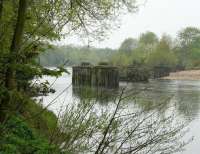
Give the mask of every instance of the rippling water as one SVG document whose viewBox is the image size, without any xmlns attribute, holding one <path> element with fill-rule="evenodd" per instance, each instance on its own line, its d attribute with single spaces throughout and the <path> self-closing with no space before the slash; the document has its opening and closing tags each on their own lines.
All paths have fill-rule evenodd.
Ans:
<svg viewBox="0 0 200 154">
<path fill-rule="evenodd" d="M 194 136 L 194 141 L 185 147 L 186 150 L 180 154 L 199 154 L 200 148 L 200 130 L 199 132 L 200 126 L 200 81 L 184 81 L 156 80 L 152 80 L 148 83 L 130 83 L 120 82 L 120 88 L 126 87 L 128 90 L 135 91 L 143 91 L 138 94 L 137 98 L 138 100 L 136 106 L 142 108 L 148 108 L 153 104 L 149 102 L 159 102 L 164 100 L 169 97 L 172 99 L 165 105 L 169 105 L 170 103 L 174 103 L 176 111 L 178 114 L 178 116 L 186 121 L 191 121 L 189 126 L 190 130 L 186 137 L 186 138 L 190 136 Z M 88 93 L 84 93 L 87 91 L 86 88 L 80 89 L 81 88 L 72 87 L 71 83 L 72 79 L 71 74 L 64 74 L 57 79 L 52 77 L 44 76 L 42 80 L 47 80 L 51 83 L 54 83 L 53 87 L 57 92 L 44 97 L 40 97 L 43 101 L 45 106 L 51 103 L 49 109 L 54 111 L 56 114 L 59 112 L 60 108 L 64 108 L 65 105 L 72 103 L 87 96 L 88 98 Z M 102 103 L 104 105 L 113 99 L 113 95 L 120 91 L 118 90 L 115 91 L 103 90 L 106 93 L 99 95 L 99 93 L 93 89 L 91 90 L 96 92 L 90 92 L 90 97 L 96 98 L 97 97 L 99 98 L 98 102 Z M 133 100 L 127 98 L 127 103 L 133 103 Z M 54 102 L 53 100 L 59 95 L 60 95 Z M 70 67 L 69 69 L 70 73 L 71 71 Z M 143 103 L 147 101 L 149 103 Z"/>
</svg>

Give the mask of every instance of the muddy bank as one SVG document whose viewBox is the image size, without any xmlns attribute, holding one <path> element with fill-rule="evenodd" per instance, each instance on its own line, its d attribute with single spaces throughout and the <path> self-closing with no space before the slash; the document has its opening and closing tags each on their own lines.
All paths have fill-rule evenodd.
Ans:
<svg viewBox="0 0 200 154">
<path fill-rule="evenodd" d="M 161 78 L 163 79 L 176 80 L 200 80 L 200 70 L 186 70 L 188 71 L 183 71 L 170 73 L 170 75 L 166 77 Z"/>
</svg>

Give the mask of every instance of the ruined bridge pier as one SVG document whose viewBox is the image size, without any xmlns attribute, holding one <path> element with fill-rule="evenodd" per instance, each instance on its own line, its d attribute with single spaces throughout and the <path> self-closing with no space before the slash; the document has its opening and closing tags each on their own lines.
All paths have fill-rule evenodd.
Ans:
<svg viewBox="0 0 200 154">
<path fill-rule="evenodd" d="M 119 72 L 117 67 L 115 67 L 107 65 L 102 65 L 92 66 L 88 64 L 81 64 L 83 65 L 73 67 L 73 71 L 72 82 L 74 86 L 93 86 L 97 87 L 114 88 L 118 88 L 119 86 Z"/>
<path fill-rule="evenodd" d="M 149 69 L 145 67 L 141 67 L 129 66 L 121 69 L 117 67 L 111 66 L 105 63 L 102 63 L 96 66 L 92 66 L 91 64 L 87 63 L 82 63 L 81 65 L 73 67 L 72 84 L 75 86 L 88 86 L 92 87 L 92 86 L 96 87 L 113 88 L 118 88 L 119 86 L 119 81 L 132 82 L 147 82 L 150 78 L 155 79 L 163 77 L 169 75 L 170 71 L 169 67 L 157 66 L 159 67 L 154 67 L 153 70 L 149 70 Z"/>
</svg>

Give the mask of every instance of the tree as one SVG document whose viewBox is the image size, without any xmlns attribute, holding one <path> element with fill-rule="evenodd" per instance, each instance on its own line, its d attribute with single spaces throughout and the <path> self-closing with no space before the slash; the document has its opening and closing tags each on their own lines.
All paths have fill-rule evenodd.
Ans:
<svg viewBox="0 0 200 154">
<path fill-rule="evenodd" d="M 170 42 L 169 38 L 165 35 L 163 35 L 159 42 L 157 46 L 157 50 L 164 52 L 170 52 Z"/>
<path fill-rule="evenodd" d="M 78 65 L 82 63 L 83 62 L 88 62 L 94 65 L 96 65 L 100 62 L 104 61 L 109 62 L 110 58 L 115 52 L 116 50 L 111 49 L 107 48 L 82 47 L 81 47 L 69 45 L 65 46 L 55 46 L 51 49 L 48 49 L 45 53 L 41 53 L 39 57 L 40 64 L 43 66 L 59 66 L 63 64 L 65 62 L 63 61 L 68 61 L 67 66 Z"/>
<path fill-rule="evenodd" d="M 111 63 L 116 66 L 120 66 L 118 67 L 123 66 L 127 66 L 131 64 L 130 58 L 126 53 L 120 52 L 119 51 L 114 54 L 113 55 L 111 58 Z"/>
<path fill-rule="evenodd" d="M 38 85 L 32 84 L 32 79 L 42 77 L 42 75 L 60 76 L 62 72 L 67 72 L 67 70 L 63 68 L 64 63 L 55 70 L 50 70 L 39 65 L 35 60 L 38 54 L 51 47 L 51 42 L 72 34 L 76 34 L 80 36 L 89 37 L 99 39 L 103 37 L 108 30 L 110 30 L 110 25 L 116 21 L 120 13 L 133 12 L 137 9 L 136 1 L 128 0 L 127 1 L 121 0 L 81 0 L 55 0 L 57 1 L 49 0 L 42 1 L 40 0 L 19 0 L 15 1 L 11 0 L 0 0 L 0 7 L 0 64 L 0 121 L 4 121 L 9 113 L 17 113 L 24 107 L 24 103 L 17 104 L 24 99 L 16 100 L 11 103 L 13 95 L 27 97 L 31 100 L 31 97 L 40 94 L 42 90 L 45 87 L 45 93 L 48 93 L 50 89 L 46 88 L 49 86 L 47 82 L 41 83 Z M 7 112 L 14 108 L 14 112 Z"/>
<path fill-rule="evenodd" d="M 180 42 L 180 45 L 184 47 L 187 47 L 191 45 L 197 41 L 198 39 L 199 41 L 200 35 L 200 29 L 193 27 L 188 27 L 182 30 L 178 33 L 178 37 Z"/>
<path fill-rule="evenodd" d="M 3 0 L 0 0 L 0 20 L 1 22 L 3 8 Z"/>
<path fill-rule="evenodd" d="M 158 38 L 155 33 L 147 31 L 147 32 L 141 34 L 140 38 L 139 39 L 139 46 L 138 50 L 139 50 L 145 53 L 148 58 L 148 56 L 152 51 L 154 51 L 156 46 L 158 42 Z"/>
<path fill-rule="evenodd" d="M 161 40 L 165 41 L 168 45 L 171 50 L 174 48 L 175 44 L 175 42 L 174 42 L 172 37 L 169 35 L 165 33 L 161 36 Z"/>
<path fill-rule="evenodd" d="M 172 68 L 175 67 L 177 61 L 176 58 L 175 54 L 174 54 L 170 48 L 170 46 L 168 42 L 165 38 L 165 36 L 163 36 L 159 42 L 157 46 L 155 51 L 150 54 L 147 60 L 148 65 L 152 67 L 157 67 L 157 66 L 161 67 L 160 66 Z"/>
<path fill-rule="evenodd" d="M 5 86 L 9 89 L 15 88 L 15 80 L 14 76 L 15 72 L 13 69 L 14 66 L 16 62 L 16 57 L 18 56 L 20 47 L 23 37 L 24 27 L 26 15 L 27 4 L 27 0 L 20 0 L 19 3 L 19 5 L 17 19 L 15 28 L 10 49 L 10 56 L 8 61 L 9 63 L 8 70 L 7 68 L 6 75 Z"/>
<path fill-rule="evenodd" d="M 138 43 L 139 42 L 135 39 L 132 38 L 128 38 L 124 40 L 121 45 L 119 49 L 119 51 L 121 51 L 127 53 L 131 53 L 136 47 L 137 49 Z"/>
<path fill-rule="evenodd" d="M 179 59 L 179 63 L 183 66 L 182 67 L 188 68 L 197 67 L 199 65 L 197 61 L 198 61 L 199 56 L 198 52 L 200 49 L 200 29 L 193 27 L 186 27 L 178 33 L 178 37 L 179 45 L 176 50 L 176 53 Z"/>
<path fill-rule="evenodd" d="M 145 44 L 148 45 L 152 45 L 158 42 L 158 38 L 155 33 L 147 31 L 148 32 L 146 32 L 142 34 L 141 35 L 139 39 L 139 43 Z"/>
<path fill-rule="evenodd" d="M 30 62 L 33 57 L 34 52 L 40 52 L 42 47 L 50 41 L 60 39 L 62 35 L 68 34 L 73 32 L 82 36 L 101 38 L 108 29 L 110 29 L 110 21 L 114 21 L 121 12 L 121 10 L 132 11 L 136 11 L 136 2 L 130 0 L 126 1 L 120 0 L 99 1 L 93 0 L 94 1 L 85 0 L 81 1 L 77 0 L 71 0 L 67 1 L 63 0 L 51 1 L 53 0 L 42 1 L 38 0 L 29 2 L 29 0 L 20 1 L 19 2 L 15 1 L 8 1 L 4 4 L 2 0 L 0 4 L 2 18 L 2 22 L 3 26 L 0 33 L 4 34 L 0 41 L 1 47 L 1 51 L 5 51 L 8 57 L 8 67 L 6 71 L 5 81 L 5 85 L 10 88 L 14 88 L 16 83 L 14 83 L 15 73 L 14 66 L 16 62 L 23 65 L 25 61 Z M 18 16 L 14 15 L 18 9 Z M 12 5 L 17 9 L 12 9 Z M 116 15 L 116 10 L 120 12 Z M 12 19 L 16 19 L 17 23 Z M 25 4 L 28 3 L 28 6 Z M 63 32 L 63 28 L 65 29 Z M 16 55 L 12 54 L 15 53 Z M 9 58 L 14 57 L 16 58 Z"/>
<path fill-rule="evenodd" d="M 45 118 L 44 125 L 47 123 L 54 126 L 49 130 L 49 126 L 44 126 L 43 135 L 53 135 L 47 137 L 50 138 L 55 135 L 52 131 L 57 131 L 58 127 L 55 123 L 59 125 L 59 120 L 46 109 L 52 102 L 43 108 L 32 100 L 32 96 L 36 96 L 41 93 L 41 86 L 43 89 L 50 89 L 49 83 L 39 83 L 39 89 L 35 83 L 29 82 L 34 78 L 38 78 L 45 75 L 59 76 L 64 70 L 62 66 L 58 67 L 58 70 L 50 70 L 42 67 L 33 60 L 45 49 L 49 48 L 51 41 L 58 40 L 64 35 L 74 33 L 84 36 L 89 36 L 100 39 L 110 27 L 110 22 L 118 17 L 122 10 L 131 11 L 135 11 L 136 7 L 136 1 L 130 0 L 51 0 L 47 0 L 43 1 L 39 0 L 20 0 L 14 1 L 12 0 L 0 1 L 6 3 L 0 3 L 1 27 L 0 31 L 1 35 L 0 44 L 1 44 L 0 65 L 1 76 L 0 93 L 0 121 L 3 126 L 0 127 L 1 135 L 5 136 L 9 136 L 9 130 L 16 126 L 21 129 L 17 131 L 11 131 L 14 139 L 19 144 L 24 144 L 27 140 L 19 140 L 18 138 L 25 138 L 24 133 L 30 134 L 27 138 L 35 138 L 22 122 L 30 123 L 30 127 L 40 127 L 35 124 L 41 123 L 41 119 Z M 122 97 L 120 97 L 113 114 L 103 117 L 101 122 L 95 123 L 94 116 L 95 112 L 87 112 L 87 105 L 82 103 L 83 107 L 83 112 L 76 111 L 69 115 L 72 119 L 66 117 L 64 125 L 58 133 L 60 137 L 58 143 L 64 143 L 64 153 L 72 145 L 72 149 L 76 146 L 80 147 L 79 152 L 82 150 L 82 145 L 89 142 L 96 153 L 109 153 L 115 145 L 113 143 L 117 143 L 115 153 L 120 153 L 124 152 L 128 153 L 141 151 L 141 153 L 148 151 L 157 145 L 167 145 L 164 143 L 169 143 L 167 147 L 156 149 L 152 152 L 159 150 L 171 152 L 170 148 L 178 149 L 181 145 L 175 141 L 177 133 L 183 127 L 178 127 L 172 130 L 164 125 L 160 127 L 154 123 L 160 124 L 162 121 L 172 124 L 168 119 L 157 120 L 153 121 L 150 119 L 147 124 L 143 123 L 146 119 L 143 115 L 136 120 L 132 117 L 125 117 L 120 113 L 124 113 L 123 106 L 120 111 Z M 31 140 L 31 152 L 26 153 L 39 152 L 34 148 L 39 146 L 35 140 Z M 18 116 L 21 118 L 11 122 L 10 126 L 8 122 L 14 116 Z M 146 134 L 142 138 L 138 131 L 140 130 Z M 81 142 L 75 142 L 81 133 Z M 88 113 L 92 115 L 92 121 L 84 118 L 89 118 Z M 94 137 L 98 137 L 97 144 L 93 145 L 96 141 Z M 91 126 L 96 129 L 84 129 L 89 127 Z M 122 142 L 113 142 L 118 139 Z M 63 148 L 58 144 L 58 149 Z M 126 127 L 128 122 L 132 124 Z M 139 138 L 140 143 L 135 141 Z M 133 112 L 127 115 L 134 115 Z M 75 127 L 70 126 L 71 122 Z M 72 144 L 67 145 L 67 143 L 76 143 Z M 158 128 L 167 128 L 163 130 Z M 10 147 L 10 144 L 4 145 Z M 9 139 L 9 143 L 13 141 Z M 15 134 L 18 134 L 17 139 Z"/>
</svg>

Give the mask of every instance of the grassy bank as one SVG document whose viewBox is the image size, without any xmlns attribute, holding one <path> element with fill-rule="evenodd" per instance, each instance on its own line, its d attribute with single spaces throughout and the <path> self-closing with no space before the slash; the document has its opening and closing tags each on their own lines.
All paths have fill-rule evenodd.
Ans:
<svg viewBox="0 0 200 154">
<path fill-rule="evenodd" d="M 4 121 L 0 123 L 0 132 L 1 130 L 0 137 L 0 154 L 33 154 L 31 153 L 37 154 L 62 153 L 57 145 L 53 142 L 51 140 L 52 135 L 54 132 L 59 130 L 57 124 L 57 119 L 56 115 L 52 112 L 44 108 L 39 104 L 34 101 L 27 98 L 23 96 L 23 100 L 19 101 L 24 105 L 16 112 L 16 108 L 11 109 L 8 102 L 9 113 L 7 109 L 6 111 L 5 109 L 4 116 L 5 114 Z M 18 103 L 15 107 L 19 108 Z M 16 94 L 16 98 L 20 98 Z M 17 102 L 21 99 L 14 101 Z"/>
</svg>

